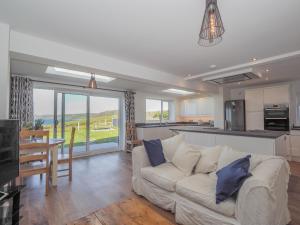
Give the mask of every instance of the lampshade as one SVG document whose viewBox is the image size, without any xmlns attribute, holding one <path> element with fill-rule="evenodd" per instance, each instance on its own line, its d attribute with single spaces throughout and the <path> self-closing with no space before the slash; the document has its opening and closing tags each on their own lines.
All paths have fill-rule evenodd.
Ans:
<svg viewBox="0 0 300 225">
<path fill-rule="evenodd" d="M 217 4 L 217 0 L 206 0 L 206 8 L 203 20 L 201 29 L 199 35 L 199 39 L 198 44 L 202 46 L 212 46 L 218 44 L 222 39 L 222 35 L 224 34 L 225 30 L 222 21 L 221 17 Z"/>
<path fill-rule="evenodd" d="M 97 87 L 96 79 L 95 78 L 95 74 L 92 73 L 91 76 L 89 83 L 89 88 L 96 89 Z"/>
</svg>

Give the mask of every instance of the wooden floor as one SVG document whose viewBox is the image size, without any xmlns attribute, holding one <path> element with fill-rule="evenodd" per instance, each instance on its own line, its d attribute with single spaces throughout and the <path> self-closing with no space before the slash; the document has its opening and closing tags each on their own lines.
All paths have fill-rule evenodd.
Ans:
<svg viewBox="0 0 300 225">
<path fill-rule="evenodd" d="M 142 225 L 176 225 L 162 215 L 154 210 L 151 203 L 142 198 L 138 197 L 133 197 L 113 204 L 109 206 L 99 210 L 85 217 L 79 219 L 75 221 L 68 223 L 68 225 L 113 225 L 117 224 L 138 225 L 144 224 Z"/>
<path fill-rule="evenodd" d="M 73 164 L 73 180 L 70 184 L 67 178 L 59 178 L 57 188 L 51 188 L 49 195 L 45 198 L 44 193 L 44 182 L 39 180 L 39 176 L 28 178 L 26 181 L 26 187 L 22 194 L 21 202 L 24 206 L 21 212 L 23 218 L 20 225 L 61 225 L 88 215 L 100 209 L 128 198 L 137 197 L 131 190 L 131 155 L 127 153 L 118 153 L 106 154 L 88 158 L 76 159 Z M 292 216 L 292 221 L 291 225 L 300 225 L 300 176 L 291 176 L 289 188 L 289 205 Z M 174 216 L 170 213 L 151 205 L 154 210 L 172 223 L 174 222 Z"/>
</svg>

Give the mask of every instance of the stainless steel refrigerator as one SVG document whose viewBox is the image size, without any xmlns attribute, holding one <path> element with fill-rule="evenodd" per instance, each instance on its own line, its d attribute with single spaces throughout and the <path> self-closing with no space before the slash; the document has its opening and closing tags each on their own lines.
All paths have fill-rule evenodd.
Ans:
<svg viewBox="0 0 300 225">
<path fill-rule="evenodd" d="M 225 116 L 225 125 L 224 123 L 225 130 L 234 131 L 245 131 L 246 126 L 245 125 L 245 101 L 243 100 L 233 100 L 231 101 L 226 101 L 224 106 Z"/>
</svg>

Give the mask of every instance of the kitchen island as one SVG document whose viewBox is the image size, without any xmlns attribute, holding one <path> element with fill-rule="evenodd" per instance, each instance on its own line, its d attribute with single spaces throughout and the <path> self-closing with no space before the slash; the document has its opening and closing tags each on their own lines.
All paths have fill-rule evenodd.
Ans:
<svg viewBox="0 0 300 225">
<path fill-rule="evenodd" d="M 209 123 L 205 123 L 199 124 L 196 122 L 170 122 L 168 123 L 138 123 L 136 124 L 137 134 L 138 139 L 142 140 L 161 139 L 166 139 L 171 137 L 174 135 L 170 128 L 191 127 L 200 127 L 204 128 L 210 126 Z"/>
<path fill-rule="evenodd" d="M 286 135 L 288 134 L 287 132 L 275 131 L 256 130 L 250 131 L 227 131 L 222 129 L 214 128 L 206 128 L 190 126 L 183 126 L 179 127 L 170 128 L 171 131 L 178 133 L 182 133 L 185 137 L 186 142 L 196 145 L 207 146 L 223 145 L 227 145 L 237 150 L 256 154 L 277 155 L 285 157 L 288 157 L 289 143 Z"/>
</svg>

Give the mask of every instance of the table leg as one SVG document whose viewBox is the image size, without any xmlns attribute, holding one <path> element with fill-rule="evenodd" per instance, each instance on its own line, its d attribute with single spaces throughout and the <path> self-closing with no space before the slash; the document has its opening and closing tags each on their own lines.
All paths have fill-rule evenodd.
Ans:
<svg viewBox="0 0 300 225">
<path fill-rule="evenodd" d="M 51 170 L 52 177 L 51 181 L 53 186 L 57 186 L 57 166 L 58 154 L 58 150 L 59 146 L 57 145 L 55 146 L 53 146 L 51 150 L 51 154 L 52 166 L 52 172 Z"/>
</svg>

